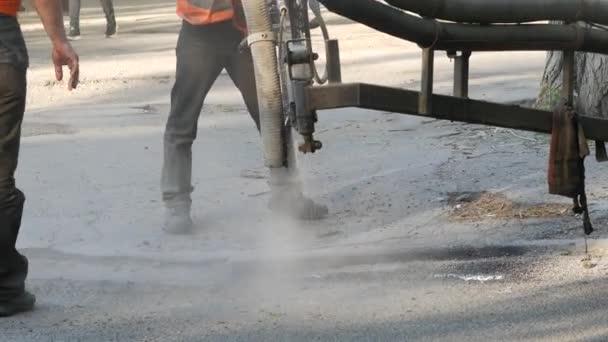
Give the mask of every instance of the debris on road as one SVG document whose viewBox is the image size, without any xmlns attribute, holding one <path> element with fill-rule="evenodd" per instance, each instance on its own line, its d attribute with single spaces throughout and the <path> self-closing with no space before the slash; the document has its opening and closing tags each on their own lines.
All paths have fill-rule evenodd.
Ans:
<svg viewBox="0 0 608 342">
<path fill-rule="evenodd" d="M 538 203 L 532 204 L 515 202 L 509 199 L 505 195 L 497 193 L 482 192 L 478 193 L 450 194 L 448 203 L 452 205 L 452 209 L 450 213 L 450 218 L 459 220 L 472 221 L 476 221 L 488 219 L 508 219 L 517 218 L 522 219 L 543 218 L 560 217 L 569 215 L 571 209 L 569 204 L 557 203 Z"/>
</svg>

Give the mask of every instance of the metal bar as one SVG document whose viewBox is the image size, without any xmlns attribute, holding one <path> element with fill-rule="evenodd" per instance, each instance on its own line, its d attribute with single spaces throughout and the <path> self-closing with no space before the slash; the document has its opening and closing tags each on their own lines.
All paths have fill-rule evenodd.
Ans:
<svg viewBox="0 0 608 342">
<path fill-rule="evenodd" d="M 574 99 L 574 88 L 576 75 L 575 72 L 575 52 L 572 50 L 564 50 L 563 53 L 563 61 L 562 65 L 563 71 L 562 70 L 563 75 L 562 86 L 562 97 L 566 104 L 568 106 L 572 107 Z"/>
<path fill-rule="evenodd" d="M 419 97 L 419 92 L 408 90 L 365 84 L 354 83 L 316 87 L 308 87 L 306 91 L 307 100 L 311 110 L 334 109 L 348 107 L 356 107 L 382 111 L 429 117 L 446 120 L 493 126 L 544 133 L 551 133 L 552 127 L 552 113 L 550 112 L 510 105 L 506 105 L 470 99 L 463 99 L 450 96 L 438 95 L 432 95 L 433 109 L 431 114 L 423 114 L 418 111 Z M 608 119 L 580 116 L 579 120 L 589 140 L 608 140 Z"/>
<path fill-rule="evenodd" d="M 339 47 L 339 43 L 337 39 L 331 39 L 326 41 L 326 49 L 328 57 L 327 64 L 327 68 L 328 82 L 331 84 L 340 83 L 342 79 L 341 70 L 341 64 Z"/>
<path fill-rule="evenodd" d="M 429 48 L 422 49 L 422 63 L 421 86 L 421 90 L 419 100 L 419 113 L 424 114 L 428 114 L 432 113 L 432 104 L 434 69 L 434 50 Z"/>
<path fill-rule="evenodd" d="M 305 38 L 306 26 L 307 28 L 309 23 L 308 18 L 308 14 L 307 7 L 302 3 L 293 0 L 284 1 L 287 8 L 289 16 L 289 22 L 291 30 L 291 39 L 295 40 Z"/>
<path fill-rule="evenodd" d="M 455 97 L 466 98 L 468 97 L 469 83 L 469 64 L 471 53 L 470 51 L 464 51 L 459 55 L 454 56 L 454 81 L 453 94 Z"/>
</svg>

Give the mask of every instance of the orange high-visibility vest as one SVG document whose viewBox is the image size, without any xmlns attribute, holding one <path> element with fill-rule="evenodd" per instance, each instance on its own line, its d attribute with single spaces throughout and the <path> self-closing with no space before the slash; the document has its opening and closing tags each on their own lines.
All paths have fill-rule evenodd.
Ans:
<svg viewBox="0 0 608 342">
<path fill-rule="evenodd" d="M 0 14 L 5 15 L 12 16 L 16 16 L 19 10 L 20 6 L 20 0 L 0 0 Z"/>
<path fill-rule="evenodd" d="M 239 0 L 177 0 L 177 14 L 183 19 L 193 25 L 207 25 L 232 20 L 239 29 L 244 30 L 246 25 L 242 16 L 242 6 Z"/>
</svg>

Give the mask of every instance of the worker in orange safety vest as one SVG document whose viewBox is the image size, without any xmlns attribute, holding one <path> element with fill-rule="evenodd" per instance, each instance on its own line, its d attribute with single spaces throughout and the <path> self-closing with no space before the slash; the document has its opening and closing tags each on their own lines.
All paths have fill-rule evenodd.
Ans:
<svg viewBox="0 0 608 342">
<path fill-rule="evenodd" d="M 176 79 L 171 94 L 171 107 L 164 136 L 164 161 L 162 170 L 161 191 L 166 210 L 165 221 L 163 228 L 166 232 L 176 234 L 188 234 L 194 229 L 191 217 L 192 169 L 192 145 L 197 135 L 197 123 L 207 94 L 215 81 L 224 69 L 241 93 L 248 110 L 259 131 L 260 125 L 254 69 L 250 50 L 239 48 L 246 35 L 246 21 L 243 8 L 240 0 L 177 0 L 177 13 L 183 20 L 176 50 L 177 63 L 176 70 Z M 271 208 L 303 219 L 317 219 L 326 215 L 328 211 L 326 206 L 316 204 L 305 196 L 295 187 L 283 186 L 282 180 L 271 182 L 271 198 L 269 203 Z"/>
</svg>

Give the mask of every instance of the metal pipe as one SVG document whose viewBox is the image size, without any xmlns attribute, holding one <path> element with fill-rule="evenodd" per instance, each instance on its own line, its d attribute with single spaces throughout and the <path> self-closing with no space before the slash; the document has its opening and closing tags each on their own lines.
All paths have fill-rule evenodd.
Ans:
<svg viewBox="0 0 608 342">
<path fill-rule="evenodd" d="M 424 48 L 432 48 L 436 50 L 500 51 L 517 50 L 541 51 L 558 50 L 574 50 L 588 52 L 608 54 L 608 32 L 603 30 L 584 28 L 574 24 L 567 25 L 553 24 L 490 25 L 443 23 L 435 20 L 416 17 L 391 6 L 372 0 L 320 0 L 329 10 L 336 13 L 390 35 L 416 43 Z"/>
<path fill-rule="evenodd" d="M 342 82 L 341 65 L 339 43 L 337 39 L 330 39 L 325 42 L 325 46 L 327 53 L 328 59 L 327 59 L 327 67 L 328 82 L 331 84 L 340 83 Z"/>
<path fill-rule="evenodd" d="M 434 74 L 434 49 L 427 48 L 422 50 L 422 61 L 421 84 L 421 89 L 419 99 L 419 109 L 418 111 L 422 114 L 432 114 L 432 102 Z"/>
<path fill-rule="evenodd" d="M 583 21 L 608 25 L 608 2 L 602 0 L 472 0 L 385 0 L 389 4 L 407 11 L 413 12 L 425 17 L 435 18 L 457 22 L 476 23 L 519 23 L 546 20 L 558 20 L 570 22 Z"/>
</svg>

